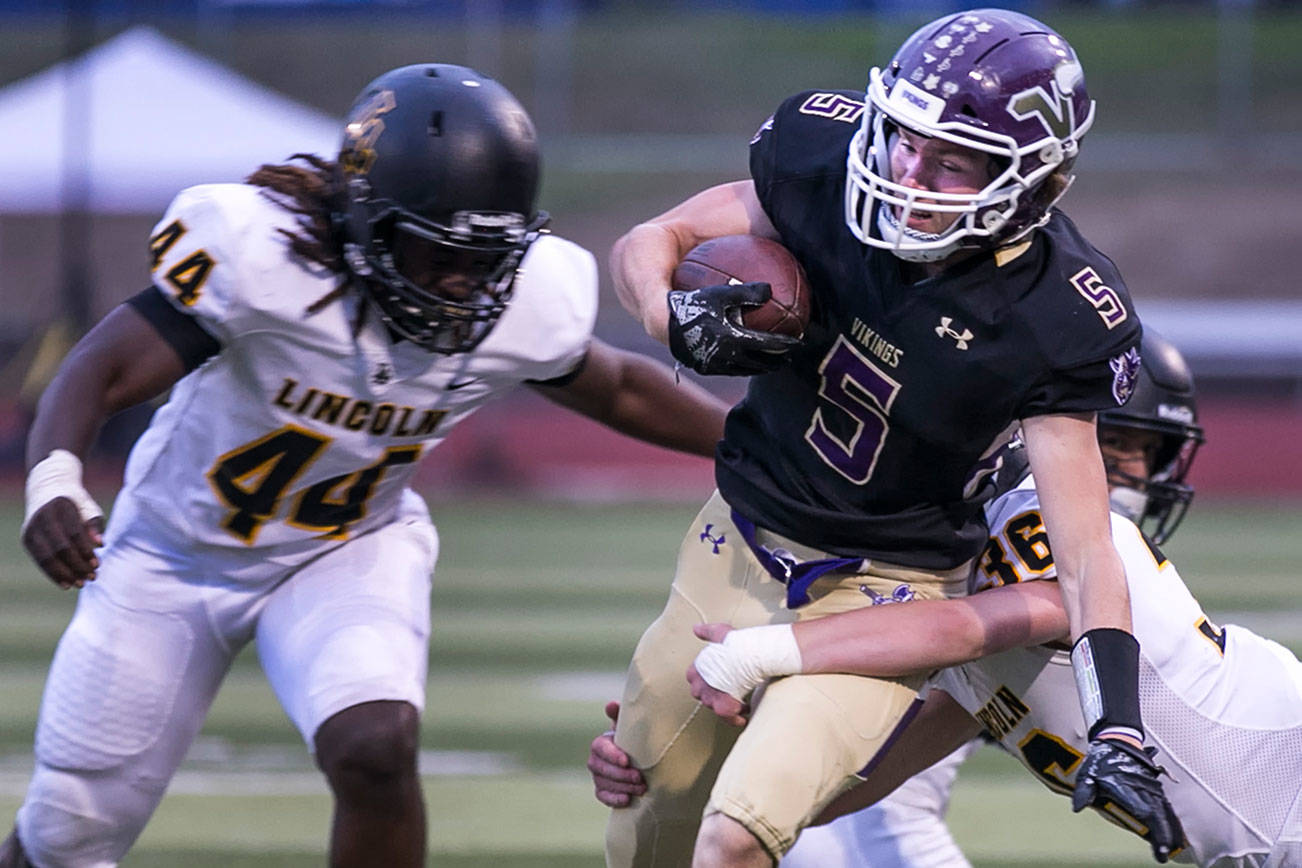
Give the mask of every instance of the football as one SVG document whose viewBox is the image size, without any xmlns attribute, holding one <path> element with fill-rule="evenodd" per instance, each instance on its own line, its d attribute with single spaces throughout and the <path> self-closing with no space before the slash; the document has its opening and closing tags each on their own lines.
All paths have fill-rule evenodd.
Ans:
<svg viewBox="0 0 1302 868">
<path fill-rule="evenodd" d="M 802 337 L 810 319 L 811 295 L 806 275 L 796 258 L 780 243 L 763 237 L 748 235 L 733 235 L 710 239 L 693 248 L 675 268 L 671 282 L 674 290 L 687 290 L 728 283 L 768 282 L 772 295 L 769 301 L 760 306 L 742 310 L 740 325 L 754 330 Z"/>
</svg>

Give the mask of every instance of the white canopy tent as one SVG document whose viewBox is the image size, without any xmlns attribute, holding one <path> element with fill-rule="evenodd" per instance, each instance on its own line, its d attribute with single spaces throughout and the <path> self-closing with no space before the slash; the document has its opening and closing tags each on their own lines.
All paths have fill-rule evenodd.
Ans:
<svg viewBox="0 0 1302 868">
<path fill-rule="evenodd" d="M 179 189 L 198 183 L 240 180 L 261 163 L 281 161 L 297 151 L 332 156 L 338 146 L 341 124 L 330 116 L 293 101 L 175 43 L 149 27 L 139 27 L 123 33 L 72 60 L 55 65 L 0 90 L 0 176 L 0 213 L 52 213 L 64 208 L 65 175 L 81 175 L 85 180 L 85 205 L 90 212 L 112 214 L 160 213 Z M 65 160 L 65 139 L 71 140 L 71 161 Z"/>
</svg>

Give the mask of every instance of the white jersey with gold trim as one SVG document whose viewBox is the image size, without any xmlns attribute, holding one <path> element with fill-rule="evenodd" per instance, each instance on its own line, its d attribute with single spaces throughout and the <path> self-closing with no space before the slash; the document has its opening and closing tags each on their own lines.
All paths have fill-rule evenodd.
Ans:
<svg viewBox="0 0 1302 868">
<path fill-rule="evenodd" d="M 1124 563 L 1132 602 L 1133 630 L 1141 645 L 1140 678 L 1141 709 L 1149 743 L 1158 749 L 1156 760 L 1171 773 L 1162 779 L 1165 790 L 1183 825 L 1188 844 L 1172 861 L 1219 867 L 1295 865 L 1302 823 L 1302 665 L 1288 649 L 1236 625 L 1217 626 L 1208 619 L 1170 562 L 1126 519 L 1112 515 L 1114 541 Z M 1069 795 L 1088 741 L 1068 652 L 1042 647 L 1014 650 L 947 670 L 934 677 L 933 684 L 951 695 L 1051 789 Z M 1005 582 L 1055 576 L 1031 479 L 988 506 L 992 540 L 973 579 L 973 591 Z M 1134 820 L 1118 816 L 1119 823 L 1134 828 Z"/>
<path fill-rule="evenodd" d="M 597 307 L 597 269 L 591 253 L 567 241 L 546 235 L 531 246 L 523 260 L 510 303 L 495 327 L 474 351 L 456 355 L 432 354 L 408 342 L 393 341 L 373 310 L 366 311 L 360 331 L 354 328 L 363 303 L 353 292 L 311 314 L 307 308 L 337 287 L 340 275 L 291 258 L 283 231 L 295 231 L 295 217 L 261 189 L 246 184 L 196 186 L 179 194 L 153 232 L 154 286 L 216 338 L 223 350 L 179 381 L 131 453 L 123 488 L 110 522 L 109 539 L 128 534 L 166 549 L 170 540 L 256 554 L 259 560 L 294 564 L 325 546 L 392 522 L 419 460 L 461 419 L 518 383 L 563 377 L 581 362 L 590 340 Z"/>
</svg>

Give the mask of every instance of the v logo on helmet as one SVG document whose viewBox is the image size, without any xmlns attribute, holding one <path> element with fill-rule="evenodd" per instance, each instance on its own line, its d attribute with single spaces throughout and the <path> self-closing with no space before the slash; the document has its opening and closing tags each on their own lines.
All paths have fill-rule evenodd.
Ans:
<svg viewBox="0 0 1302 868">
<path fill-rule="evenodd" d="M 355 175 L 366 175 L 370 170 L 376 157 L 374 146 L 385 127 L 382 115 L 393 110 L 397 106 L 393 91 L 386 89 L 378 92 L 363 104 L 345 126 L 344 139 L 339 158 L 340 165 L 345 173 Z"/>
<path fill-rule="evenodd" d="M 1048 133 L 1061 140 L 1070 140 L 1076 127 L 1074 108 L 1071 98 L 1073 80 L 1082 80 L 1083 76 L 1079 64 L 1063 64 L 1055 73 L 1054 80 L 1050 83 L 1051 93 L 1039 86 L 1017 93 L 1010 98 L 1007 109 L 1014 118 L 1021 120 L 1038 119 Z"/>
</svg>

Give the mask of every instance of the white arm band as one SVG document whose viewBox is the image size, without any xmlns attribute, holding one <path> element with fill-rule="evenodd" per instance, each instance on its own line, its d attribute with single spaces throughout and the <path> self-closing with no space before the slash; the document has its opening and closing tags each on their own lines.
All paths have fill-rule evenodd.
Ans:
<svg viewBox="0 0 1302 868">
<path fill-rule="evenodd" d="M 696 656 L 695 667 L 702 678 L 712 687 L 744 701 L 754 688 L 771 678 L 800 673 L 802 668 L 801 653 L 790 624 L 781 624 L 731 630 L 721 643 L 711 643 Z"/>
<path fill-rule="evenodd" d="M 23 531 L 38 510 L 57 497 L 67 497 L 75 504 L 83 521 L 103 516 L 103 511 L 82 485 L 82 462 L 68 450 L 57 449 L 31 468 L 26 480 L 26 510 L 23 526 Z"/>
</svg>

